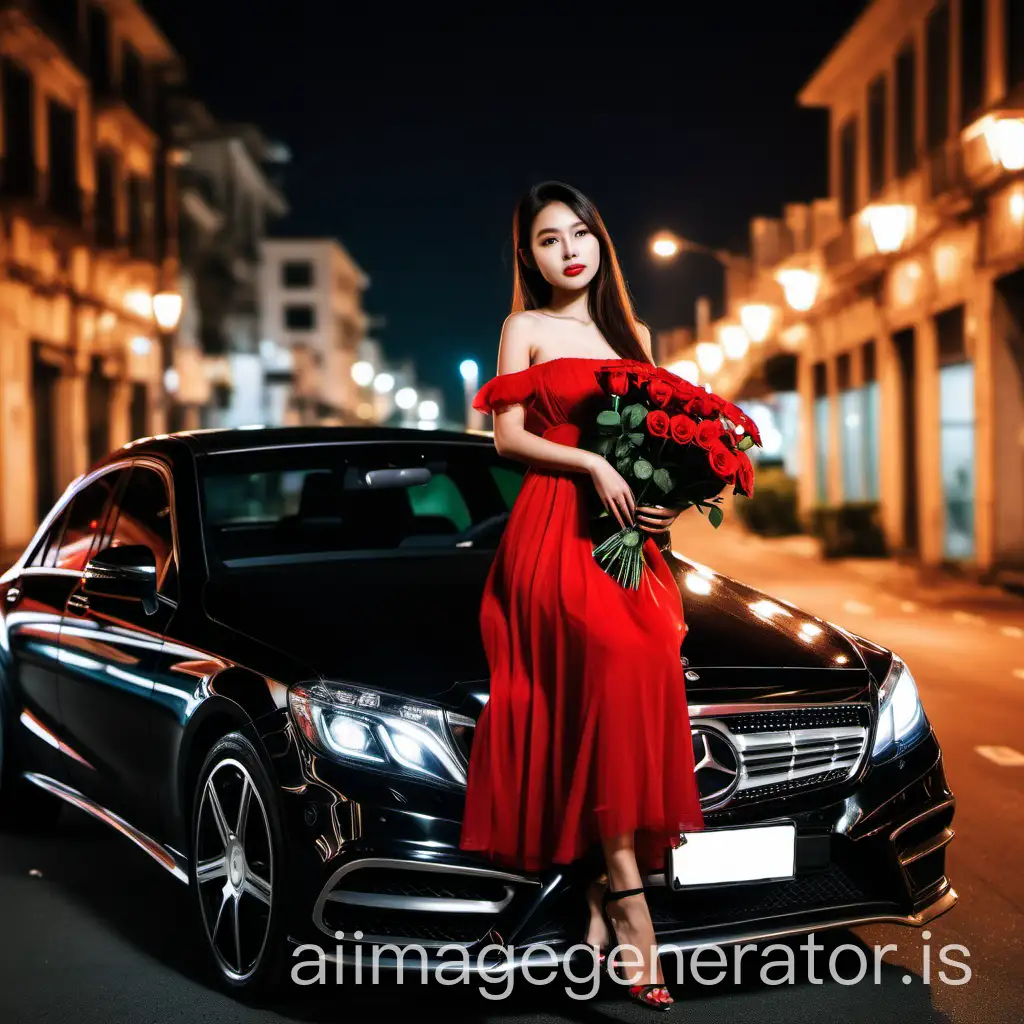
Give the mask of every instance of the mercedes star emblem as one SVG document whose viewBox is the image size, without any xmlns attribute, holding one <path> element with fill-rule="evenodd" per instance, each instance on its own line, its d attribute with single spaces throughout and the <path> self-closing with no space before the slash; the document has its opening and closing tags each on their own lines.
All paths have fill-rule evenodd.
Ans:
<svg viewBox="0 0 1024 1024">
<path fill-rule="evenodd" d="M 698 727 L 691 731 L 695 764 L 694 771 L 697 781 L 701 804 L 720 802 L 732 794 L 739 781 L 739 760 L 737 752 L 731 743 L 718 732 Z"/>
</svg>

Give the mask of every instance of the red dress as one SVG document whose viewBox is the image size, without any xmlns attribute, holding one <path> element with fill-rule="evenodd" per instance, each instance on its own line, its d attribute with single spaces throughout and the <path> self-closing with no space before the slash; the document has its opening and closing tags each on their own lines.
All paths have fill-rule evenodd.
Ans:
<svg viewBox="0 0 1024 1024">
<path fill-rule="evenodd" d="M 479 719 L 471 753 L 460 848 L 484 853 L 497 864 L 532 871 L 575 860 L 602 838 L 636 830 L 636 853 L 642 871 L 657 870 L 681 832 L 703 829 L 680 649 L 686 631 L 680 591 L 652 535 L 643 540 L 646 567 L 638 590 L 627 589 L 602 570 L 593 557 L 587 515 L 601 508 L 589 474 L 530 465 L 486 579 L 479 619 L 490 672 L 490 695 Z M 561 357 L 492 378 L 477 392 L 473 407 L 485 413 L 502 404 L 524 404 L 526 430 L 572 447 L 603 396 L 594 373 L 599 367 L 637 360 Z"/>
</svg>

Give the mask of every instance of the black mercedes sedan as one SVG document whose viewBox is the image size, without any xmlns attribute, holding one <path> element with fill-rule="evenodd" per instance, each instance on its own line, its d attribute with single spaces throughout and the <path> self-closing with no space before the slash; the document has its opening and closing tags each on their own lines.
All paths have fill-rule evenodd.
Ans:
<svg viewBox="0 0 1024 1024">
<path fill-rule="evenodd" d="M 67 488 L 19 559 L 0 579 L 0 823 L 44 829 L 68 802 L 122 833 L 183 884 L 213 976 L 230 990 L 251 994 L 287 978 L 302 949 L 319 946 L 327 960 L 351 964 L 374 946 L 384 967 L 416 945 L 432 963 L 500 943 L 512 970 L 539 943 L 561 958 L 583 935 L 582 866 L 531 874 L 506 870 L 459 850 L 460 823 L 475 723 L 488 697 L 488 670 L 477 621 L 482 587 L 527 466 L 498 455 L 489 434 L 378 427 L 318 427 L 188 432 L 138 440 L 112 454 Z M 895 653 L 689 560 L 664 537 L 659 544 L 682 592 L 689 629 L 680 651 L 690 703 L 693 747 L 707 830 L 666 854 L 663 870 L 647 877 L 648 899 L 662 951 L 734 944 L 875 922 L 922 926 L 958 901 L 944 867 L 954 808 L 940 749 L 907 666 Z"/>
</svg>

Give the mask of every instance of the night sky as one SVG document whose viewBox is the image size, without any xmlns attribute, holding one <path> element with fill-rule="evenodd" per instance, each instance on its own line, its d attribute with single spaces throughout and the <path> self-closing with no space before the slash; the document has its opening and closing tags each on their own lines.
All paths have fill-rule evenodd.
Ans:
<svg viewBox="0 0 1024 1024">
<path fill-rule="evenodd" d="M 695 299 L 704 293 L 719 301 L 723 271 L 711 258 L 695 254 L 656 266 L 646 250 L 650 235 L 663 227 L 714 247 L 745 250 L 751 216 L 779 216 L 785 203 L 827 195 L 826 113 L 798 108 L 795 95 L 865 6 L 864 0 L 785 0 L 770 4 L 707 3 L 679 16 L 594 17 L 582 6 L 575 15 L 551 16 L 527 7 L 523 16 L 399 18 L 384 4 L 380 18 L 330 0 L 261 4 L 245 0 L 148 0 L 145 4 L 184 57 L 193 92 L 221 118 L 254 121 L 293 152 L 285 183 L 292 214 L 273 233 L 336 236 L 371 278 L 364 305 L 387 324 L 374 332 L 389 358 L 415 358 L 420 381 L 445 388 L 449 414 L 461 419 L 461 359 L 476 358 L 484 381 L 496 371 L 497 343 L 511 300 L 511 221 L 516 200 L 535 180 L 567 180 L 591 196 L 610 229 L 639 315 L 656 330 L 693 323 Z"/>
</svg>

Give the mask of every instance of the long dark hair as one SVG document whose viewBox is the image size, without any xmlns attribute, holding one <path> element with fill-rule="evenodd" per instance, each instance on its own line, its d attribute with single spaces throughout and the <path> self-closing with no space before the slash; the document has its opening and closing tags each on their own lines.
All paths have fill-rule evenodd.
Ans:
<svg viewBox="0 0 1024 1024">
<path fill-rule="evenodd" d="M 567 184 L 556 181 L 546 181 L 532 187 L 518 203 L 513 222 L 513 241 L 515 260 L 512 312 L 535 309 L 550 302 L 553 288 L 532 264 L 530 245 L 533 224 L 540 211 L 551 202 L 559 201 L 567 205 L 599 240 L 601 257 L 599 269 L 589 287 L 588 302 L 589 315 L 616 352 L 622 357 L 648 363 L 652 362 L 644 350 L 637 332 L 637 322 L 631 300 L 610 236 L 594 204 L 578 190 Z"/>
</svg>

